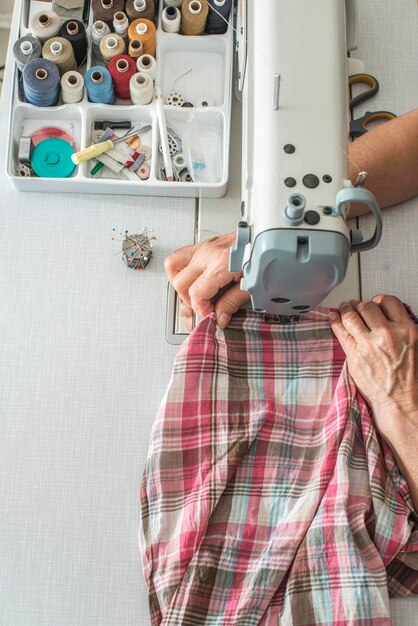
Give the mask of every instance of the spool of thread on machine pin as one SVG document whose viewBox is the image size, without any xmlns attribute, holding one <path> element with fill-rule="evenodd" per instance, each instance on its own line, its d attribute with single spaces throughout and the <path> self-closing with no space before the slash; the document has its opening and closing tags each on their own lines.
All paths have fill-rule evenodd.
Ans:
<svg viewBox="0 0 418 626">
<path fill-rule="evenodd" d="M 28 102 L 34 105 L 47 107 L 56 105 L 58 101 L 60 92 L 60 75 L 57 65 L 46 59 L 40 58 L 38 59 L 33 59 L 26 64 L 23 71 L 23 88 L 25 97 Z"/>
<path fill-rule="evenodd" d="M 149 54 L 155 57 L 156 53 L 156 27 L 150 20 L 144 19 L 137 19 L 130 24 L 128 32 L 129 40 L 138 39 L 142 42 L 144 53 Z"/>
<path fill-rule="evenodd" d="M 209 8 L 206 0 L 184 0 L 181 9 L 181 33 L 184 35 L 190 35 L 192 36 L 204 34 Z"/>
<path fill-rule="evenodd" d="M 100 53 L 104 60 L 107 65 L 114 57 L 115 57 L 121 54 L 124 54 L 126 50 L 126 46 L 123 38 L 118 35 L 113 33 L 109 33 L 103 37 L 100 43 Z"/>
<path fill-rule="evenodd" d="M 84 25 L 82 21 L 74 19 L 66 20 L 62 25 L 59 32 L 59 36 L 69 41 L 72 46 L 77 66 L 80 66 L 85 60 L 87 56 L 88 46 L 87 33 Z"/>
<path fill-rule="evenodd" d="M 20 38 L 14 43 L 13 52 L 16 64 L 19 70 L 22 71 L 27 62 L 35 58 L 39 58 L 41 56 L 42 46 L 39 40 L 35 37 L 31 35 L 27 35 Z"/>
<path fill-rule="evenodd" d="M 143 54 L 143 46 L 141 41 L 135 39 L 129 42 L 128 53 L 132 58 L 136 60 L 137 59 Z"/>
<path fill-rule="evenodd" d="M 206 25 L 206 32 L 209 34 L 223 34 L 227 31 L 229 18 L 232 7 L 232 0 L 206 0 L 209 6 L 208 15 Z"/>
<path fill-rule="evenodd" d="M 155 80 L 157 68 L 157 64 L 156 59 L 152 56 L 148 54 L 142 54 L 137 60 L 136 65 L 138 72 L 149 75 L 153 82 Z"/>
<path fill-rule="evenodd" d="M 136 73 L 136 65 L 135 60 L 128 55 L 119 55 L 111 60 L 109 64 L 109 71 L 111 75 L 115 91 L 116 97 L 126 100 L 130 99 L 130 89 L 129 85 L 131 77 Z"/>
<path fill-rule="evenodd" d="M 138 72 L 131 77 L 129 86 L 131 99 L 134 104 L 145 105 L 150 104 L 153 100 L 154 92 L 153 81 L 149 75 Z"/>
<path fill-rule="evenodd" d="M 42 11 L 42 12 L 35 14 L 30 21 L 29 28 L 33 36 L 37 38 L 42 43 L 57 35 L 59 31 L 61 23 L 59 16 L 53 11 Z"/>
<path fill-rule="evenodd" d="M 61 78 L 61 96 L 63 104 L 73 103 L 77 103 L 81 101 L 83 97 L 84 93 L 84 80 L 82 76 L 79 72 L 73 71 L 69 71 L 64 74 Z"/>
<path fill-rule="evenodd" d="M 128 17 L 131 22 L 137 19 L 147 19 L 155 23 L 156 6 L 153 0 L 127 0 L 125 10 Z"/>
<path fill-rule="evenodd" d="M 129 21 L 125 13 L 120 11 L 115 13 L 113 23 L 114 32 L 122 37 L 126 44 L 128 41 L 128 33 Z"/>
<path fill-rule="evenodd" d="M 181 13 L 178 7 L 172 6 L 168 6 L 163 10 L 162 15 L 162 27 L 165 32 L 172 33 L 179 33 L 181 26 Z"/>
<path fill-rule="evenodd" d="M 92 44 L 96 53 L 96 54 L 100 53 L 100 43 L 104 36 L 110 33 L 110 28 L 104 21 L 98 20 L 92 23 L 91 30 L 91 38 Z"/>
<path fill-rule="evenodd" d="M 125 6 L 125 0 L 92 0 L 92 10 L 94 22 L 98 20 L 105 22 L 111 29 L 113 25 L 113 21 L 115 13 L 122 11 L 123 13 Z"/>
<path fill-rule="evenodd" d="M 68 71 L 76 69 L 76 63 L 72 46 L 66 39 L 59 37 L 48 39 L 44 44 L 42 50 L 42 57 L 54 63 L 59 69 L 61 76 Z"/>
<path fill-rule="evenodd" d="M 115 94 L 111 74 L 107 68 L 100 66 L 93 66 L 86 72 L 84 80 L 89 102 L 108 104 L 113 104 L 115 100 Z"/>
</svg>

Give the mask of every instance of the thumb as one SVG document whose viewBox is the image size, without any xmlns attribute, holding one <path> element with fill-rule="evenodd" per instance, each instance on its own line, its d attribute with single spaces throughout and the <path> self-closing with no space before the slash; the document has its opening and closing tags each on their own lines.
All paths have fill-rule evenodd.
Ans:
<svg viewBox="0 0 418 626">
<path fill-rule="evenodd" d="M 221 329 L 225 329 L 229 322 L 232 315 L 240 309 L 240 307 L 248 301 L 250 297 L 249 293 L 240 289 L 240 285 L 236 284 L 228 289 L 219 299 L 216 303 L 215 308 L 215 312 L 218 325 Z"/>
</svg>

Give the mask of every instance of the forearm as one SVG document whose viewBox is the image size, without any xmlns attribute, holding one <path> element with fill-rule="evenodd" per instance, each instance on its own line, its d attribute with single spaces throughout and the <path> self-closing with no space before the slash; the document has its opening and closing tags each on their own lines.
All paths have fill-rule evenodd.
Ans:
<svg viewBox="0 0 418 626">
<path fill-rule="evenodd" d="M 418 108 L 393 120 L 385 123 L 370 131 L 350 144 L 350 178 L 354 185 L 359 171 L 365 171 L 369 174 L 364 187 L 372 192 L 381 208 L 392 206 L 418 195 Z M 367 213 L 369 209 L 364 205 L 353 204 L 350 210 L 349 217 L 353 217 Z"/>
</svg>

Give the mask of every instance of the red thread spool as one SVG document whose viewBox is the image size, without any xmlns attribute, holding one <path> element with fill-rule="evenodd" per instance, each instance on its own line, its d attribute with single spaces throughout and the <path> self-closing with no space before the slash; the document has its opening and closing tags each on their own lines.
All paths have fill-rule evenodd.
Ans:
<svg viewBox="0 0 418 626">
<path fill-rule="evenodd" d="M 116 97 L 126 100 L 130 98 L 130 89 L 129 87 L 130 79 L 137 71 L 135 60 L 127 55 L 116 55 L 110 62 L 108 68 L 111 75 L 115 91 Z"/>
</svg>

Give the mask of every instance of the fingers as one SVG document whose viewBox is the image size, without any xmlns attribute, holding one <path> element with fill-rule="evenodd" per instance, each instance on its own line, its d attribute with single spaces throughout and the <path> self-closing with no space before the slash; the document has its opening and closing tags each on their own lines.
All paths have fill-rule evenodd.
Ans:
<svg viewBox="0 0 418 626">
<path fill-rule="evenodd" d="M 388 320 L 387 318 L 379 306 L 379 305 L 372 301 L 368 302 L 350 301 L 351 304 L 371 331 L 388 325 Z"/>
<path fill-rule="evenodd" d="M 357 344 L 359 340 L 366 338 L 369 334 L 370 331 L 359 314 L 350 302 L 343 302 L 340 306 L 340 313 L 343 326 L 354 339 Z"/>
<path fill-rule="evenodd" d="M 339 314 L 335 312 L 331 312 L 329 317 L 333 331 L 345 353 L 348 354 L 351 350 L 355 348 L 356 343 L 354 339 L 343 325 L 342 320 Z"/>
<path fill-rule="evenodd" d="M 396 322 L 401 321 L 410 321 L 409 315 L 403 304 L 399 299 L 394 296 L 388 295 L 384 295 L 380 294 L 372 298 L 372 301 L 378 305 L 381 309 L 385 315 L 388 320 Z"/>
<path fill-rule="evenodd" d="M 221 289 L 237 278 L 238 274 L 232 273 L 228 270 L 228 262 L 229 254 L 228 250 L 223 250 L 219 255 L 215 263 L 210 264 L 194 281 L 189 288 L 190 303 L 195 312 L 202 317 L 213 311 L 215 307 L 212 300 L 218 293 Z"/>
<path fill-rule="evenodd" d="M 190 306 L 191 302 L 189 292 L 191 286 L 198 278 L 205 269 L 195 259 L 186 266 L 186 267 L 174 275 L 170 280 L 173 287 L 179 295 L 183 302 Z"/>
<path fill-rule="evenodd" d="M 182 270 L 190 263 L 198 245 L 197 243 L 192 245 L 188 245 L 178 249 L 172 254 L 166 258 L 164 264 L 166 272 L 170 281 L 178 272 Z"/>
<path fill-rule="evenodd" d="M 193 321 L 194 321 L 193 317 L 194 313 L 192 308 L 188 306 L 182 301 L 180 299 L 179 310 L 180 316 L 185 319 L 184 320 L 186 325 L 186 327 L 190 332 L 193 330 Z"/>
<path fill-rule="evenodd" d="M 217 321 L 220 328 L 225 329 L 230 321 L 231 316 L 241 308 L 250 298 L 249 293 L 241 290 L 239 284 L 236 284 L 228 289 L 219 299 L 216 303 L 215 310 Z"/>
</svg>

